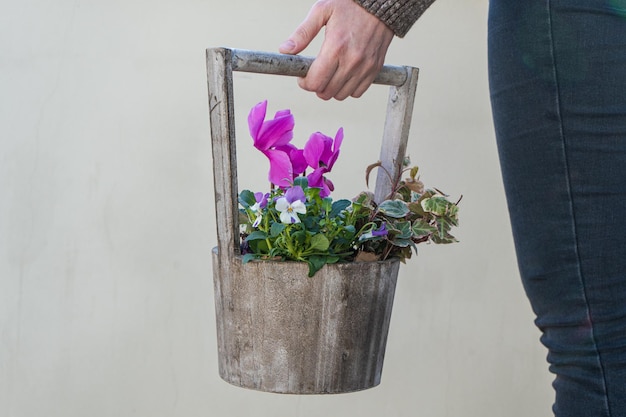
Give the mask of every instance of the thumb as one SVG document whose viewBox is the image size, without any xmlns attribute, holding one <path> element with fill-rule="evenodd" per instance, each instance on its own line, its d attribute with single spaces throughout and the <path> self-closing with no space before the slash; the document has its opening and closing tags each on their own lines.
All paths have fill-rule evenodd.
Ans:
<svg viewBox="0 0 626 417">
<path fill-rule="evenodd" d="M 306 48 L 317 35 L 323 26 L 327 23 L 329 16 L 322 2 L 316 2 L 305 19 L 296 29 L 287 40 L 282 43 L 279 47 L 279 52 L 285 54 L 297 54 Z"/>
</svg>

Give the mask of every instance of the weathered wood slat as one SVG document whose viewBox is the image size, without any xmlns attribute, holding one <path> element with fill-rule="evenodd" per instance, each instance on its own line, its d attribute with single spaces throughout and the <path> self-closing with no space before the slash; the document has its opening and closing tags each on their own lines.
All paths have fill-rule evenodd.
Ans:
<svg viewBox="0 0 626 417">
<path fill-rule="evenodd" d="M 419 72 L 417 68 L 407 68 L 408 78 L 403 86 L 394 86 L 390 87 L 387 110 L 380 156 L 383 169 L 378 169 L 375 192 L 375 201 L 379 203 L 389 196 L 392 185 L 391 178 L 396 178 L 401 174 L 402 166 L 406 153 L 408 139 Z"/>
<path fill-rule="evenodd" d="M 232 73 L 232 54 L 230 50 L 225 48 L 207 49 L 207 73 L 209 97 L 209 111 L 212 142 L 214 183 L 218 246 L 226 253 L 222 256 L 233 256 L 239 252 L 238 194 L 236 144 Z"/>
<path fill-rule="evenodd" d="M 314 57 L 308 57 L 297 55 L 289 55 L 245 50 L 241 49 L 232 49 L 232 67 L 234 71 L 271 74 L 289 76 L 304 77 L 313 61 Z M 403 85 L 406 81 L 408 76 L 407 67 L 398 66 L 384 65 L 374 81 L 375 84 L 399 86 Z"/>
</svg>

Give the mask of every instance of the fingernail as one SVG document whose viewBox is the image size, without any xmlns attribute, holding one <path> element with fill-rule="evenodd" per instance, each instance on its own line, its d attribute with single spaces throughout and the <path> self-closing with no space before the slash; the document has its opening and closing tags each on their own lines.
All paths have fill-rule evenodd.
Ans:
<svg viewBox="0 0 626 417">
<path fill-rule="evenodd" d="M 295 47 L 296 46 L 294 41 L 290 40 L 286 40 L 280 45 L 279 49 L 285 51 L 290 51 L 294 49 Z"/>
</svg>

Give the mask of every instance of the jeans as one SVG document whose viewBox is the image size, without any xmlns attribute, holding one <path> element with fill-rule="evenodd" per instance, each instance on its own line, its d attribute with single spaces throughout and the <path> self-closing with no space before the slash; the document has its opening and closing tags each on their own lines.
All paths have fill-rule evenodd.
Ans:
<svg viewBox="0 0 626 417">
<path fill-rule="evenodd" d="M 541 341 L 547 348 L 550 371 L 556 375 L 553 385 L 556 395 L 553 411 L 557 417 L 626 417 L 626 0 L 491 0 L 489 16 L 489 73 L 492 107 L 500 160 L 519 268 L 525 290 L 536 317 L 536 324 L 542 333 Z"/>
</svg>

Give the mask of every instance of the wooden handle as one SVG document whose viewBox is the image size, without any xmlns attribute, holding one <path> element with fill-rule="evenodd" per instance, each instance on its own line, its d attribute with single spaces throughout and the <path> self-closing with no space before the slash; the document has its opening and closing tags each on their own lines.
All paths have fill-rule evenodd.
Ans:
<svg viewBox="0 0 626 417">
<path fill-rule="evenodd" d="M 310 66 L 314 62 L 314 57 L 309 57 L 297 55 L 291 55 L 254 51 L 239 49 L 231 49 L 232 55 L 232 67 L 233 71 L 260 73 L 288 76 L 304 77 L 307 73 Z M 407 67 L 384 65 L 374 81 L 375 84 L 395 86 L 400 86 L 404 84 L 408 78 Z"/>
</svg>

